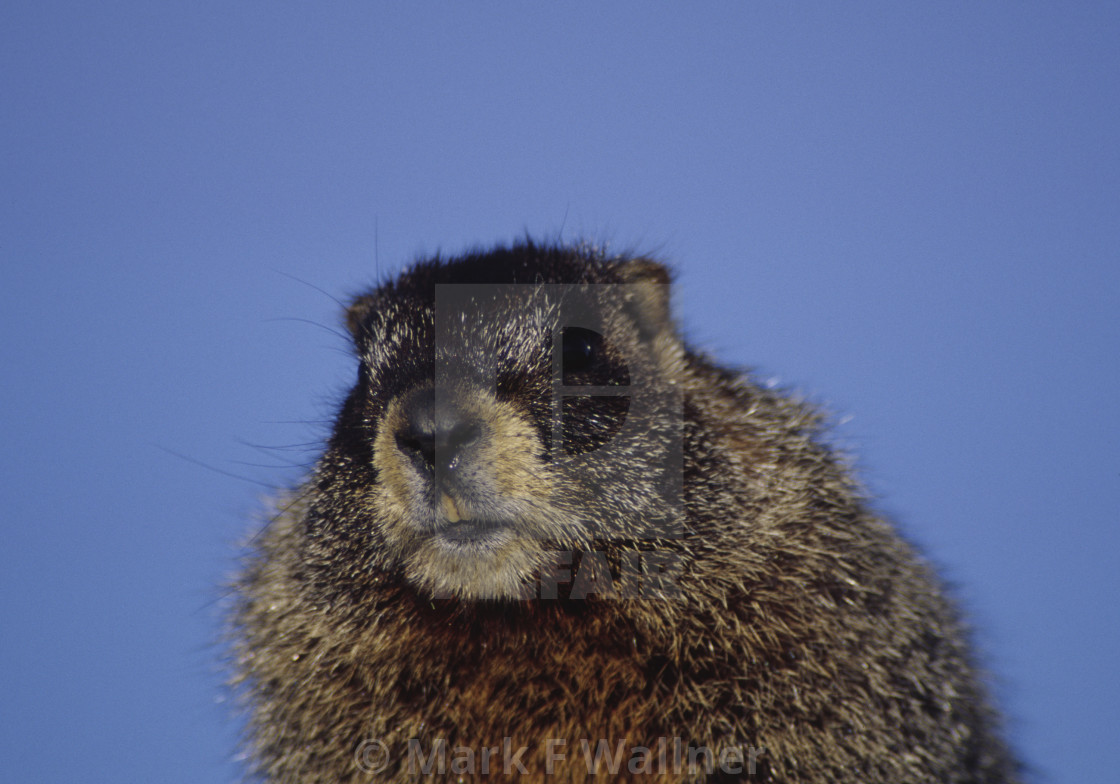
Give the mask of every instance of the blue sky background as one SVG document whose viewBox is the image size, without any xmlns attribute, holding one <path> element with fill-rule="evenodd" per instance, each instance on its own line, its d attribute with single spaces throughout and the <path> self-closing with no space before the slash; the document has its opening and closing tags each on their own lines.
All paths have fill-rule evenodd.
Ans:
<svg viewBox="0 0 1120 784">
<path fill-rule="evenodd" d="M 818 399 L 837 414 L 836 442 L 854 451 L 877 502 L 959 585 L 1011 718 L 1012 737 L 1043 781 L 1114 782 L 1120 721 L 1120 412 L 1120 7 L 1110 3 L 229 3 L 34 3 L 11 0 L 0 9 L 0 419 L 0 515 L 0 756 L 9 782 L 234 782 L 236 724 L 219 695 L 220 587 L 268 489 L 298 479 L 353 372 L 334 299 L 343 298 L 420 254 L 522 237 L 589 239 L 656 252 L 680 270 L 676 306 L 693 342 Z"/>
</svg>

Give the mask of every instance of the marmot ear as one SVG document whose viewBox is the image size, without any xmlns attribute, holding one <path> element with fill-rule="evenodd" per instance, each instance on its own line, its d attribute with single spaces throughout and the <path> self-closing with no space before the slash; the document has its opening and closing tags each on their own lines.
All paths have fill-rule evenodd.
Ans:
<svg viewBox="0 0 1120 784">
<path fill-rule="evenodd" d="M 355 345 L 360 349 L 368 343 L 371 337 L 370 314 L 374 311 L 377 299 L 374 294 L 370 293 L 356 297 L 346 311 L 346 323 Z"/>
<path fill-rule="evenodd" d="M 671 326 L 670 297 L 670 286 L 672 275 L 669 269 L 660 263 L 646 258 L 641 257 L 625 261 L 618 269 L 622 282 L 631 285 L 633 294 L 626 305 L 644 337 L 648 338 L 656 335 Z"/>
</svg>

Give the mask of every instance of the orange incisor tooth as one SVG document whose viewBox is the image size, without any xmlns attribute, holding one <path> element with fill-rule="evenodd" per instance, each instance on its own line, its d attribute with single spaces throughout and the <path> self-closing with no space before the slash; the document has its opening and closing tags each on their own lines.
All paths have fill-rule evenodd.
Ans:
<svg viewBox="0 0 1120 784">
<path fill-rule="evenodd" d="M 461 519 L 460 511 L 452 497 L 448 493 L 443 493 L 441 500 L 441 506 L 444 516 L 452 523 L 458 523 Z"/>
</svg>

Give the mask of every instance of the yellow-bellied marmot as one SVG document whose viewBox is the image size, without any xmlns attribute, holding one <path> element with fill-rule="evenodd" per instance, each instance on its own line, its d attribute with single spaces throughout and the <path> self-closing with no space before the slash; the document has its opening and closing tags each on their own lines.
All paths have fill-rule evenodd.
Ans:
<svg viewBox="0 0 1120 784">
<path fill-rule="evenodd" d="M 618 780 L 824 782 L 1010 782 L 1019 775 L 975 671 L 963 628 L 935 576 L 888 524 L 869 511 L 846 467 L 819 439 L 820 419 L 814 410 L 714 364 L 682 343 L 669 313 L 668 271 L 649 259 L 609 258 L 594 249 L 525 245 L 452 259 L 424 261 L 352 303 L 347 315 L 359 362 L 356 384 L 340 410 L 329 445 L 311 476 L 285 499 L 254 545 L 239 581 L 233 623 L 238 687 L 249 708 L 248 749 L 258 775 L 275 782 L 450 780 L 578 781 L 595 773 Z"/>
</svg>

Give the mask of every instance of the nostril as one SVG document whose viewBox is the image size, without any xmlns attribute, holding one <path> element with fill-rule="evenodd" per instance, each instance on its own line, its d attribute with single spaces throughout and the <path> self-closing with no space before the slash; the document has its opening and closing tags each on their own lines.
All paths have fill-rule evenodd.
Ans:
<svg viewBox="0 0 1120 784">
<path fill-rule="evenodd" d="M 447 445 L 453 452 L 457 452 L 462 449 L 476 442 L 480 437 L 482 432 L 480 425 L 476 422 L 464 422 L 456 425 L 452 428 L 447 438 Z"/>
<path fill-rule="evenodd" d="M 443 423 L 444 427 L 438 428 L 435 437 L 435 451 L 433 463 L 445 470 L 451 470 L 455 468 L 464 452 L 482 436 L 482 430 L 480 424 L 475 420 L 459 421 L 452 420 Z"/>
<path fill-rule="evenodd" d="M 407 456 L 421 467 L 429 469 L 434 468 L 435 456 L 435 434 L 420 433 L 414 430 L 409 430 L 397 434 L 396 441 L 399 449 Z"/>
</svg>

